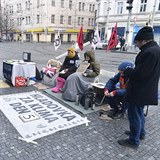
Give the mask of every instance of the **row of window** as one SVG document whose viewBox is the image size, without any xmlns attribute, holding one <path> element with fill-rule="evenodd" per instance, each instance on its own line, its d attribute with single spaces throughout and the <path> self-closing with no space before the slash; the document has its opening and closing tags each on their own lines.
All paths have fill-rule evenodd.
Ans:
<svg viewBox="0 0 160 160">
<path fill-rule="evenodd" d="M 85 11 L 85 8 L 86 4 L 81 2 L 79 2 L 78 10 L 81 11 Z M 28 1 L 25 1 L 25 10 L 30 10 L 31 8 L 31 4 L 30 0 L 26 0 Z M 95 5 L 93 4 L 89 4 L 89 9 L 88 7 L 89 12 L 94 12 L 95 10 Z M 19 3 L 17 5 L 17 13 L 20 13 L 22 10 L 22 5 L 23 4 Z M 72 9 L 73 7 L 73 0 L 69 0 L 69 9 Z M 40 0 L 37 0 L 37 8 L 39 8 L 41 6 L 43 5 L 40 3 Z M 56 6 L 55 0 L 51 0 L 51 6 Z M 60 4 L 62 5 L 60 5 L 63 9 L 64 7 L 64 0 L 61 0 Z M 10 13 L 13 14 L 13 6 L 10 6 Z"/>
<path fill-rule="evenodd" d="M 78 10 L 81 11 L 85 11 L 85 8 L 86 4 L 81 2 L 79 2 L 78 7 L 79 7 Z M 95 10 L 95 5 L 93 4 L 89 4 L 89 12 L 94 12 Z M 69 0 L 68 6 L 70 10 L 71 9 L 73 8 L 73 0 Z M 52 6 L 56 6 L 56 5 L 55 1 L 57 0 L 51 0 L 51 4 Z M 61 0 L 60 5 L 63 9 L 64 7 L 64 0 Z M 36 0 L 38 1 L 40 0 Z"/>
<path fill-rule="evenodd" d="M 25 24 L 28 25 L 32 24 L 31 23 L 31 17 L 29 16 L 24 17 L 26 18 L 17 18 L 17 25 L 20 25 L 18 26 L 22 25 L 22 21 L 25 20 Z M 78 17 L 77 22 L 78 25 L 84 24 L 84 18 L 82 17 Z M 93 26 L 94 24 L 94 18 L 88 18 L 88 26 Z M 72 25 L 72 21 L 73 23 L 72 18 L 71 16 L 68 16 L 68 23 L 67 21 L 68 25 Z M 65 20 L 64 22 L 64 17 L 62 14 L 60 17 L 60 24 L 64 24 Z M 55 23 L 55 15 L 51 15 L 51 23 Z M 37 24 L 41 23 L 40 22 L 40 15 L 37 15 Z"/>
<path fill-rule="evenodd" d="M 146 12 L 147 6 L 147 0 L 141 0 L 140 6 L 140 10 L 138 11 L 142 12 Z M 124 9 L 123 5 L 124 7 L 124 2 L 117 2 L 117 14 L 122 14 L 123 12 L 123 7 Z M 158 11 L 160 11 L 160 4 L 159 2 Z M 126 3 L 126 2 L 125 1 L 125 3 Z M 125 9 L 126 9 L 126 8 L 125 7 Z"/>
</svg>

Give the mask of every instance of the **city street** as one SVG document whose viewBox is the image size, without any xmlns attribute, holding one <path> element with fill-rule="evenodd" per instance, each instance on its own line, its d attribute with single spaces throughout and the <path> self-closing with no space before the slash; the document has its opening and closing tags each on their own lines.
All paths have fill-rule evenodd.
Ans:
<svg viewBox="0 0 160 160">
<path fill-rule="evenodd" d="M 128 129 L 128 122 L 127 118 L 108 120 L 102 120 L 98 118 L 99 112 L 90 113 L 86 115 L 90 122 L 88 126 L 82 125 L 65 130 L 60 131 L 45 137 L 35 140 L 38 144 L 28 143 L 19 139 L 20 135 L 4 114 L 0 110 L 0 131 L 1 129 L 0 138 L 0 160 L 121 160 L 156 160 L 160 159 L 160 152 L 159 154 L 160 146 L 160 113 L 159 111 L 160 103 L 159 106 L 150 106 L 148 114 L 146 117 L 146 127 L 147 135 L 145 140 L 142 140 L 138 149 L 131 149 L 120 146 L 117 142 L 118 139 L 128 138 L 123 132 Z M 53 43 L 29 43 L 7 42 L 0 42 L 0 79 L 4 80 L 2 71 L 3 69 L 3 60 L 21 60 L 23 52 L 31 52 L 31 60 L 36 63 L 37 68 L 40 70 L 44 67 L 49 59 L 53 59 L 67 51 L 71 44 L 62 44 L 59 49 L 55 52 Z M 100 62 L 102 68 L 109 71 L 118 72 L 117 68 L 122 61 L 129 61 L 133 62 L 136 55 L 136 53 L 108 52 L 107 54 L 105 50 L 95 50 L 96 59 Z M 26 87 L 12 87 L 4 89 L 0 89 L 0 95 L 11 94 L 36 90 L 38 89 L 32 86 Z M 85 50 L 92 48 L 88 46 L 82 51 L 78 51 L 82 61 Z M 60 61 L 63 62 L 64 58 L 61 58 Z M 3 105 L 0 101 L 1 107 Z"/>
</svg>

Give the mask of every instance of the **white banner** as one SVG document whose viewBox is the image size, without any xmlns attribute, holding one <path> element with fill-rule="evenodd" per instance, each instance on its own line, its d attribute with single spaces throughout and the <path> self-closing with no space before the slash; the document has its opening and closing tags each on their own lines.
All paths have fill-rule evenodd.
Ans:
<svg viewBox="0 0 160 160">
<path fill-rule="evenodd" d="M 80 125 L 86 123 L 87 125 L 89 121 L 85 118 L 84 118 L 52 99 L 41 93 L 37 91 L 31 91 L 33 92 L 29 92 L 14 94 L 0 96 L 0 108 L 5 115 L 17 130 L 23 138 L 25 140 L 28 142 L 32 141 L 39 138 L 52 134 L 58 131 L 63 130 Z"/>
<path fill-rule="evenodd" d="M 58 30 L 58 32 L 55 36 L 55 40 L 54 44 L 55 48 L 55 51 L 58 49 L 61 44 L 61 40 L 60 33 Z"/>
<path fill-rule="evenodd" d="M 100 36 L 99 35 L 98 24 L 96 30 L 94 33 L 94 38 L 92 40 L 92 46 L 95 51 L 96 46 L 100 43 Z"/>
</svg>

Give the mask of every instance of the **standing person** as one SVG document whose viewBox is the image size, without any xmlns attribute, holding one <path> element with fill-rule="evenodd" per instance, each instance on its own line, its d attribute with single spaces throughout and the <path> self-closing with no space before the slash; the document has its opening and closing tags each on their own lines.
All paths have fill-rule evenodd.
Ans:
<svg viewBox="0 0 160 160">
<path fill-rule="evenodd" d="M 122 37 L 119 39 L 120 43 L 120 51 L 124 51 L 125 50 L 124 47 L 125 41 L 124 37 Z"/>
<path fill-rule="evenodd" d="M 53 89 L 52 87 L 52 92 L 58 93 L 59 92 L 59 88 L 60 90 L 63 86 L 68 76 L 75 72 L 76 72 L 76 71 L 79 66 L 79 57 L 77 53 L 74 49 L 75 48 L 70 47 L 69 49 L 68 47 L 68 53 L 63 63 L 61 68 L 60 68 L 58 77 L 56 79 L 56 85 Z"/>
<path fill-rule="evenodd" d="M 96 76 L 98 76 L 100 72 L 100 65 L 95 59 L 95 55 L 93 50 L 90 50 L 84 53 L 84 61 L 86 61 L 90 64 L 84 73 L 81 73 L 77 72 L 73 74 L 68 77 L 64 86 L 62 89 L 62 98 L 69 101 L 75 102 L 76 100 L 76 95 L 79 94 L 84 94 L 86 90 L 87 91 L 90 86 L 92 82 L 94 82 Z"/>
<path fill-rule="evenodd" d="M 119 65 L 118 70 L 119 72 L 113 77 L 109 79 L 105 86 L 104 91 L 104 95 L 106 95 L 109 106 L 110 104 L 111 110 L 107 113 L 108 117 L 114 118 L 118 118 L 123 117 L 127 108 L 126 107 L 125 101 L 126 87 L 129 81 L 129 78 L 124 75 L 124 71 L 129 68 L 133 68 L 133 64 L 130 62 L 123 62 Z M 102 117 L 104 117 L 103 114 Z M 118 88 L 117 86 L 118 83 Z"/>
<path fill-rule="evenodd" d="M 145 121 L 144 114 L 143 110 L 145 105 L 157 105 L 158 103 L 158 85 L 160 74 L 160 48 L 156 42 L 154 41 L 154 37 L 152 28 L 150 27 L 142 27 L 144 28 L 140 29 L 136 36 L 134 40 L 137 46 L 140 50 L 140 52 L 137 56 L 135 62 L 135 68 L 133 69 L 128 69 L 124 71 L 124 76 L 125 74 L 129 78 L 129 82 L 127 86 L 126 95 L 126 99 L 128 103 L 128 116 L 130 131 L 126 131 L 125 134 L 129 135 L 129 139 L 118 140 L 118 143 L 123 146 L 130 147 L 134 147 L 134 148 L 138 147 L 140 143 L 140 139 L 144 139 L 146 135 L 145 126 Z"/>
</svg>

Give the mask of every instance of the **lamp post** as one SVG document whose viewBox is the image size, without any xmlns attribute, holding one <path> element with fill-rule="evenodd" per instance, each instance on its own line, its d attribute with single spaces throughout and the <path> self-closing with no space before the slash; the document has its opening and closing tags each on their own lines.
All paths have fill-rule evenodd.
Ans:
<svg viewBox="0 0 160 160">
<path fill-rule="evenodd" d="M 132 7 L 133 0 L 127 0 L 127 3 L 130 5 L 125 8 L 129 11 L 127 24 L 126 35 L 126 43 L 128 44 L 129 33 L 130 23 L 132 11 L 133 5 Z"/>
<path fill-rule="evenodd" d="M 154 3 L 152 15 L 151 23 L 151 27 L 153 27 L 154 18 L 155 14 L 155 9 L 157 2 L 157 0 L 155 0 Z"/>
<path fill-rule="evenodd" d="M 107 18 L 106 16 L 107 20 L 106 18 L 105 32 L 105 39 L 107 39 L 108 31 L 109 17 L 109 12 L 111 8 L 110 7 L 110 0 L 108 0 L 107 14 Z"/>
</svg>

